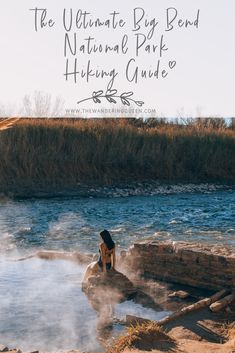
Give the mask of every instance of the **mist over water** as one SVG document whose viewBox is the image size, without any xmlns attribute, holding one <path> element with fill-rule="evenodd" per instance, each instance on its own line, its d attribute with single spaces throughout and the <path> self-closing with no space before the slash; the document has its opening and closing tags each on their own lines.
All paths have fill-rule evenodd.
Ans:
<svg viewBox="0 0 235 353">
<path fill-rule="evenodd" d="M 126 248 L 136 240 L 154 235 L 158 239 L 168 239 L 205 242 L 223 244 L 235 246 L 235 191 L 226 192 L 221 191 L 208 194 L 187 194 L 165 195 L 117 198 L 100 198 L 36 199 L 12 201 L 0 201 L 0 235 L 1 239 L 0 252 L 15 250 L 23 252 L 41 248 L 46 249 L 73 250 L 80 249 L 81 251 L 96 252 L 99 241 L 99 232 L 105 228 L 110 230 L 118 248 Z"/>
<path fill-rule="evenodd" d="M 103 351 L 104 347 L 101 343 L 103 336 L 98 330 L 97 314 L 90 304 L 87 297 L 81 289 L 81 283 L 85 268 L 74 263 L 62 260 L 47 261 L 36 258 L 18 262 L 7 260 L 0 262 L 0 342 L 11 348 L 17 347 L 24 351 L 33 351 L 37 350 L 49 352 L 77 349 L 85 351 Z M 162 310 L 157 312 L 152 309 L 144 307 L 140 304 L 129 301 L 115 305 L 114 316 L 120 319 L 124 319 L 126 314 L 140 315 L 146 318 L 158 320 L 167 315 L 167 311 Z M 123 330 L 122 326 L 115 324 L 106 339 L 118 335 Z"/>
<path fill-rule="evenodd" d="M 31 259 L 24 262 L 12 262 L 0 263 L 0 275 L 1 279 L 0 290 L 1 313 L 0 318 L 0 341 L 13 347 L 19 347 L 25 351 L 34 350 L 55 351 L 61 349 L 74 349 L 78 347 L 88 350 L 95 348 L 100 349 L 99 345 L 96 340 L 95 312 L 91 309 L 87 303 L 87 299 L 81 290 L 80 282 L 82 278 L 83 268 L 72 263 L 61 261 L 54 261 L 50 262 L 37 259 Z"/>
<path fill-rule="evenodd" d="M 152 236 L 156 239 L 165 240 L 171 239 L 178 240 L 196 241 L 235 246 L 235 191 L 225 192 L 220 191 L 209 194 L 186 194 L 115 198 L 92 198 L 11 200 L 0 200 L 0 342 L 11 347 L 19 347 L 25 351 L 38 349 L 48 351 L 77 348 L 86 351 L 103 350 L 97 337 L 96 322 L 97 316 L 80 287 L 85 268 L 76 264 L 61 260 L 49 261 L 33 258 L 25 261 L 17 262 L 11 260 L 27 254 L 31 254 L 40 249 L 49 249 L 98 253 L 99 232 L 105 228 L 110 230 L 118 249 L 126 248 L 136 240 Z M 121 318 L 128 314 L 158 319 L 167 313 L 152 310 L 130 302 L 116 305 L 116 316 Z M 116 332 L 121 328 L 116 327 Z"/>
</svg>

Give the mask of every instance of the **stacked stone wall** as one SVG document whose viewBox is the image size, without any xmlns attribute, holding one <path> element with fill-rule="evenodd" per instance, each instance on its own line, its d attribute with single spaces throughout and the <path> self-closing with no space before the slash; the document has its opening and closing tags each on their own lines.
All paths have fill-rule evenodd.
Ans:
<svg viewBox="0 0 235 353">
<path fill-rule="evenodd" d="M 144 241 L 135 243 L 128 251 L 126 255 L 123 259 L 132 271 L 138 271 L 141 275 L 170 282 L 184 284 L 200 288 L 205 288 L 213 290 L 218 290 L 226 288 L 231 289 L 235 289 L 235 253 L 234 249 L 230 248 L 183 242 L 161 242 L 153 241 Z"/>
</svg>

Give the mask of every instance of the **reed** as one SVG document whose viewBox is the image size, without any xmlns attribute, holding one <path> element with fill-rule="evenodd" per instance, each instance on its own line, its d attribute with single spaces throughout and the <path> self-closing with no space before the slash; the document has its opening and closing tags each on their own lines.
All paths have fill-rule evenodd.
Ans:
<svg viewBox="0 0 235 353">
<path fill-rule="evenodd" d="M 167 182 L 235 181 L 235 130 L 231 128 L 206 126 L 195 124 L 179 125 L 160 122 L 156 125 L 132 119 L 22 119 L 12 128 L 0 132 L 0 191 L 3 192 L 28 187 L 32 188 L 75 187 L 80 184 L 91 184 L 108 185 L 131 181 L 157 180 Z"/>
<path fill-rule="evenodd" d="M 171 351 L 175 346 L 175 341 L 160 327 L 154 322 L 148 322 L 150 323 L 139 324 L 129 327 L 126 333 L 118 338 L 112 345 L 112 346 L 107 349 L 106 353 L 120 353 L 127 349 L 129 350 L 134 349 L 138 349 L 142 351 L 151 351 L 160 347 L 160 345 L 162 349 L 164 345 L 165 351 Z"/>
</svg>

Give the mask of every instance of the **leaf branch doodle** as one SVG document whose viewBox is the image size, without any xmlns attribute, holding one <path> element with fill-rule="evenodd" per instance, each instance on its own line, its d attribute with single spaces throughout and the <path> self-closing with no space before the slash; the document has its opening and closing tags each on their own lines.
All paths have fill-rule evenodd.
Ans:
<svg viewBox="0 0 235 353">
<path fill-rule="evenodd" d="M 113 103 L 116 104 L 118 99 L 120 99 L 122 104 L 125 105 L 130 106 L 131 102 L 135 104 L 140 107 L 145 104 L 144 103 L 143 101 L 139 101 L 132 98 L 131 97 L 133 96 L 133 92 L 125 92 L 119 95 L 117 94 L 117 90 L 115 89 L 107 89 L 105 93 L 103 90 L 95 91 L 94 90 L 91 97 L 90 97 L 77 102 L 77 104 L 79 104 L 86 101 L 93 100 L 94 103 L 101 103 L 101 98 L 105 98 L 109 103 Z"/>
</svg>

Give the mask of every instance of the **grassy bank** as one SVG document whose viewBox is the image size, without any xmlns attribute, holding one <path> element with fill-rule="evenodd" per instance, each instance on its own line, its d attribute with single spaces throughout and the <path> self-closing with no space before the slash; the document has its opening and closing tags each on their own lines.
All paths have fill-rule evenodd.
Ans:
<svg viewBox="0 0 235 353">
<path fill-rule="evenodd" d="M 0 132 L 0 192 L 14 190 L 22 188 L 58 188 L 75 187 L 80 183 L 107 185 L 124 182 L 131 180 L 141 181 L 146 180 L 157 180 L 166 182 L 235 181 L 235 130 L 224 127 L 217 128 L 191 124 L 187 126 L 161 123 L 153 127 L 146 124 L 137 124 L 136 121 L 124 119 L 90 119 L 86 120 L 48 119 L 22 119 L 12 128 Z"/>
</svg>

